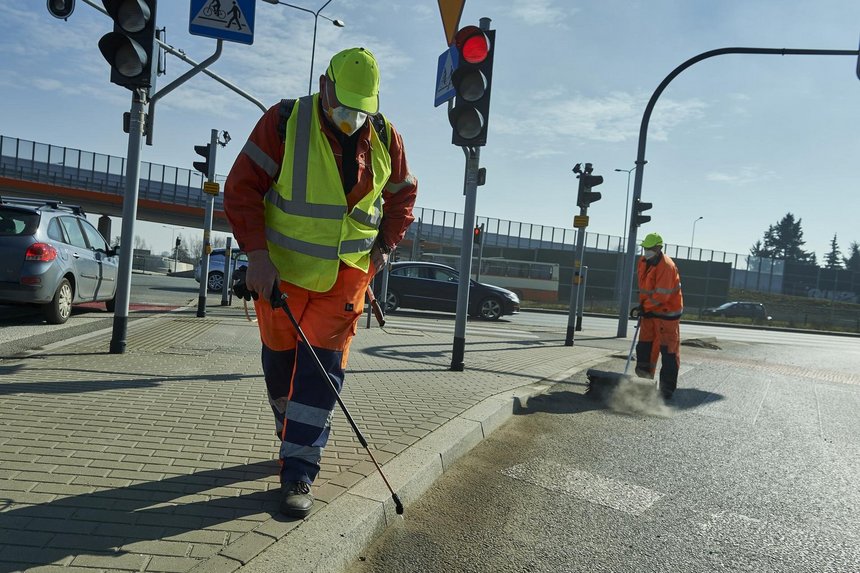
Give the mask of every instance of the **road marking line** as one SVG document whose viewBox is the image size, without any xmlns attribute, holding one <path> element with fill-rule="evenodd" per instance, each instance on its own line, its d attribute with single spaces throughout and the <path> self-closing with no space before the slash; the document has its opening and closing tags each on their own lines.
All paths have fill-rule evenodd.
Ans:
<svg viewBox="0 0 860 573">
<path fill-rule="evenodd" d="M 593 503 L 621 511 L 636 516 L 644 512 L 665 495 L 654 490 L 608 478 L 557 463 L 543 460 L 533 460 L 523 464 L 518 464 L 502 470 L 503 475 L 537 485 L 546 489 L 559 492 Z"/>
</svg>

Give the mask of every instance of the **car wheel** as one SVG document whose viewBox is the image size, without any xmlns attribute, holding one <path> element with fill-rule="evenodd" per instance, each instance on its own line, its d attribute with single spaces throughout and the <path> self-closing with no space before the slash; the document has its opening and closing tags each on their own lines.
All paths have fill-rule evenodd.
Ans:
<svg viewBox="0 0 860 573">
<path fill-rule="evenodd" d="M 73 291 L 70 282 L 64 278 L 60 283 L 56 290 L 52 301 L 44 306 L 44 311 L 47 322 L 51 324 L 62 324 L 66 322 L 70 316 L 73 298 Z"/>
<path fill-rule="evenodd" d="M 108 312 L 115 312 L 116 302 L 116 301 L 115 297 L 111 299 L 106 301 L 105 302 L 106 311 Z"/>
<path fill-rule="evenodd" d="M 214 271 L 209 273 L 207 285 L 209 291 L 222 291 L 224 282 L 224 277 L 223 272 L 218 271 Z"/>
<path fill-rule="evenodd" d="M 386 296 L 386 306 L 385 313 L 396 311 L 399 307 L 399 297 L 394 291 L 388 290 Z"/>
<path fill-rule="evenodd" d="M 481 301 L 479 308 L 479 312 L 481 317 L 487 320 L 498 320 L 502 314 L 502 308 L 501 303 L 496 297 L 488 297 Z"/>
</svg>

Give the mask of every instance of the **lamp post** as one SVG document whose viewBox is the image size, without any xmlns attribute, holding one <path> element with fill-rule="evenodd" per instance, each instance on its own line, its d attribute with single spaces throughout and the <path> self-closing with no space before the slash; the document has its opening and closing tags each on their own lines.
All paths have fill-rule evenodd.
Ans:
<svg viewBox="0 0 860 573">
<path fill-rule="evenodd" d="M 312 94 L 313 76 L 313 70 L 315 54 L 315 46 L 316 42 L 318 18 L 322 17 L 330 22 L 337 27 L 345 27 L 344 21 L 337 19 L 332 19 L 320 14 L 332 0 L 328 0 L 315 12 L 312 10 L 298 6 L 279 0 L 263 0 L 268 3 L 276 5 L 284 5 L 310 14 L 314 16 L 314 26 L 310 69 L 308 91 L 308 95 Z"/>
<path fill-rule="evenodd" d="M 703 216 L 699 216 L 698 218 L 694 220 L 692 228 L 691 244 L 690 245 L 691 257 L 692 255 L 692 251 L 694 243 L 695 233 L 696 224 L 698 221 L 703 219 Z"/>
<path fill-rule="evenodd" d="M 629 170 L 621 169 L 614 169 L 614 171 L 619 172 L 627 172 L 627 197 L 625 201 L 625 212 L 624 225 L 622 239 L 622 246 L 626 245 L 626 237 L 628 216 L 628 212 L 630 204 L 629 198 L 630 188 L 630 178 L 631 172 L 637 168 L 635 166 Z"/>
<path fill-rule="evenodd" d="M 171 242 L 173 253 L 173 257 L 174 261 L 173 270 L 174 274 L 176 271 L 176 259 L 175 234 L 176 230 L 174 226 L 169 226 L 162 224 L 161 226 L 165 228 L 170 228 L 172 235 Z"/>
</svg>

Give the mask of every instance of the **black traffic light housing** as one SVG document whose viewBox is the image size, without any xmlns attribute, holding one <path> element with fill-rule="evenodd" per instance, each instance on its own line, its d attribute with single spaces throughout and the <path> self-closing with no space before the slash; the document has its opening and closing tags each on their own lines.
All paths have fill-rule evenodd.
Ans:
<svg viewBox="0 0 860 573">
<path fill-rule="evenodd" d="M 647 215 L 642 215 L 643 212 L 652 208 L 652 203 L 648 202 L 643 202 L 638 198 L 634 201 L 632 222 L 637 227 L 652 220 L 651 217 Z"/>
<path fill-rule="evenodd" d="M 484 228 L 483 222 L 480 226 L 476 225 L 473 232 L 474 236 L 474 244 L 480 245 L 482 241 L 483 232 Z"/>
<path fill-rule="evenodd" d="M 194 149 L 197 154 L 203 156 L 204 161 L 197 161 L 193 162 L 193 167 L 198 171 L 202 173 L 205 177 L 209 177 L 209 168 L 211 153 L 211 144 L 204 145 L 195 145 Z"/>
<path fill-rule="evenodd" d="M 71 15 L 74 10 L 75 4 L 75 0 L 47 0 L 47 8 L 50 14 L 56 18 L 66 20 Z"/>
<path fill-rule="evenodd" d="M 454 40 L 458 56 L 458 65 L 452 76 L 455 93 L 454 107 L 449 111 L 449 121 L 453 129 L 452 144 L 460 146 L 486 146 L 491 90 L 495 35 L 495 30 L 483 30 L 475 26 L 466 26 L 458 31 Z"/>
<path fill-rule="evenodd" d="M 585 163 L 584 171 L 581 167 L 581 164 L 576 164 L 573 170 L 579 179 L 577 199 L 577 205 L 581 208 L 587 208 L 591 203 L 601 200 L 602 193 L 591 191 L 592 188 L 600 185 L 604 182 L 602 176 L 592 174 L 593 168 L 592 163 Z"/>
<path fill-rule="evenodd" d="M 142 88 L 150 88 L 154 86 L 157 69 L 156 18 L 156 0 L 103 0 L 104 7 L 114 22 L 114 29 L 99 40 L 100 51 L 111 67 L 111 82 L 131 90 Z"/>
<path fill-rule="evenodd" d="M 175 248 L 179 248 L 181 244 L 181 238 L 179 237 L 177 237 L 175 241 Z"/>
</svg>

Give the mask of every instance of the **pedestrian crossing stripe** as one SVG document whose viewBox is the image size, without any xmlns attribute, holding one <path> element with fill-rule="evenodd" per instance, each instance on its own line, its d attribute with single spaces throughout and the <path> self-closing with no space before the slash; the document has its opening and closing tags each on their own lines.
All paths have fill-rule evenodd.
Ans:
<svg viewBox="0 0 860 573">
<path fill-rule="evenodd" d="M 189 34 L 248 44 L 253 44 L 255 5 L 255 0 L 190 0 Z"/>
</svg>

